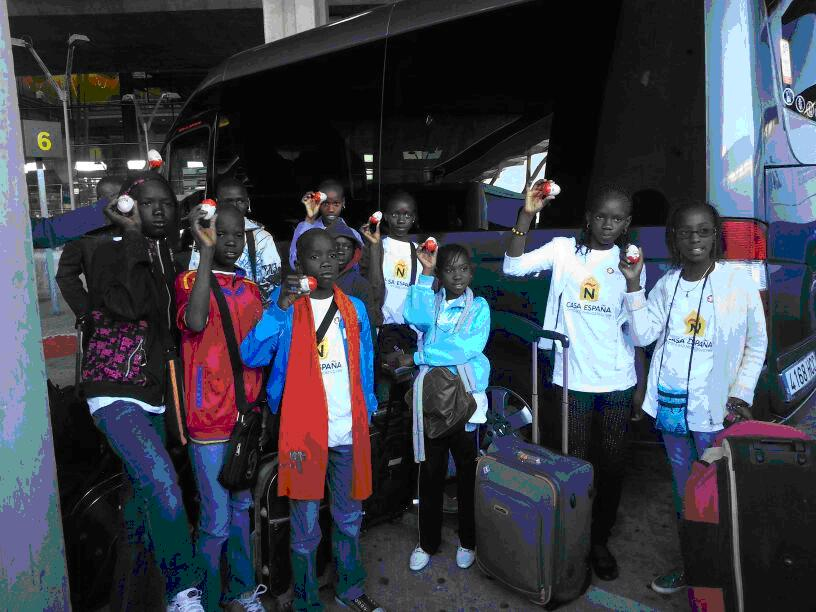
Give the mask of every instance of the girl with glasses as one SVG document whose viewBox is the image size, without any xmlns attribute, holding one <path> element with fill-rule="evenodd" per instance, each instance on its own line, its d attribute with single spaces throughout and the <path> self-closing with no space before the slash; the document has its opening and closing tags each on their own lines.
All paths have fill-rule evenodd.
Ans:
<svg viewBox="0 0 816 612">
<path fill-rule="evenodd" d="M 640 277 L 644 258 L 631 265 L 622 258 L 619 267 L 627 281 L 626 310 L 635 343 L 642 347 L 655 342 L 643 410 L 655 419 L 657 428 L 661 432 L 673 475 L 675 507 L 679 519 L 682 515 L 682 499 L 693 462 L 701 456 L 721 430 L 727 411 L 749 419 L 755 388 L 764 360 L 767 347 L 766 323 L 757 285 L 743 270 L 723 263 L 722 224 L 718 213 L 710 204 L 691 202 L 678 207 L 670 216 L 666 231 L 666 241 L 674 268 L 657 281 L 647 300 Z M 655 578 L 650 587 L 658 593 L 671 594 L 686 588 L 685 574 L 681 568 Z"/>
</svg>

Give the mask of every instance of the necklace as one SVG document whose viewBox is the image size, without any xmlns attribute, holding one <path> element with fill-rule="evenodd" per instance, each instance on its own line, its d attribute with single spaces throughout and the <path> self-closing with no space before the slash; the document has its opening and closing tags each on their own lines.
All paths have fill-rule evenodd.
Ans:
<svg viewBox="0 0 816 612">
<path fill-rule="evenodd" d="M 712 263 L 702 276 L 692 287 L 687 290 L 685 288 L 681 289 L 685 292 L 687 298 L 691 294 L 689 293 L 693 292 L 708 275 L 714 266 L 716 264 Z M 679 279 L 682 280 L 682 271 Z"/>
</svg>

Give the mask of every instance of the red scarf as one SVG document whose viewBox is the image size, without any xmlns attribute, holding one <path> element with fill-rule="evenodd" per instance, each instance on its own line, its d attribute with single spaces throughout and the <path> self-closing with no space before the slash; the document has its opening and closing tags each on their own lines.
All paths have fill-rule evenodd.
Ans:
<svg viewBox="0 0 816 612">
<path fill-rule="evenodd" d="M 323 497 L 328 459 L 328 406 L 317 352 L 316 333 L 310 299 L 299 299 L 294 304 L 291 344 L 282 399 L 279 441 L 279 463 L 278 494 L 301 500 L 319 500 Z M 345 325 L 347 341 L 347 355 L 352 405 L 353 475 L 351 493 L 352 499 L 363 500 L 372 494 L 372 477 L 368 420 L 368 413 L 362 388 L 360 365 L 360 331 L 356 309 L 347 296 L 335 285 L 334 298 Z"/>
</svg>

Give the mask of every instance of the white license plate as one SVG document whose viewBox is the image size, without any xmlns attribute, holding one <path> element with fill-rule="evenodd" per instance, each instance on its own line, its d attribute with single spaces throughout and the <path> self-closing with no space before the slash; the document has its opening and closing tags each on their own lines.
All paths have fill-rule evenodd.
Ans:
<svg viewBox="0 0 816 612">
<path fill-rule="evenodd" d="M 782 375 L 787 395 L 788 401 L 801 389 L 807 386 L 816 376 L 816 352 L 810 352 L 808 355 L 798 361 L 793 365 L 783 371 Z"/>
</svg>

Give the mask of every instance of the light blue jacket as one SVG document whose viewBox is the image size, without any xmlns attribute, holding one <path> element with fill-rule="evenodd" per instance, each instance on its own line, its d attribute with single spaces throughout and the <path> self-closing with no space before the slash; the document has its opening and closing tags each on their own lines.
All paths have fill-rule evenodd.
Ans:
<svg viewBox="0 0 816 612">
<path fill-rule="evenodd" d="M 270 296 L 270 304 L 258 323 L 242 342 L 240 349 L 242 360 L 248 367 L 261 367 L 272 363 L 272 369 L 267 385 L 267 401 L 273 414 L 278 412 L 284 389 L 292 335 L 292 323 L 294 308 L 290 307 L 284 311 L 277 304 L 280 288 L 276 288 Z M 369 416 L 375 412 L 378 406 L 373 383 L 373 364 L 374 354 L 371 331 L 365 307 L 358 298 L 349 297 L 357 313 L 360 329 L 360 363 L 362 390 L 364 395 Z M 348 352 L 345 323 L 341 318 L 341 329 L 347 356 Z"/>
<path fill-rule="evenodd" d="M 484 392 L 489 383 L 490 364 L 483 352 L 490 333 L 490 309 L 485 299 L 481 297 L 474 298 L 468 317 L 470 321 L 465 321 L 458 332 L 453 333 L 458 319 L 454 312 L 459 309 L 459 316 L 465 307 L 465 295 L 461 296 L 447 306 L 453 316 L 440 317 L 437 325 L 435 307 L 435 294 L 432 288 L 434 277 L 419 275 L 417 283 L 409 287 L 408 294 L 403 313 L 406 323 L 413 325 L 423 334 L 423 347 L 413 355 L 416 365 L 447 366 L 455 373 L 457 365 L 470 365 L 474 379 L 474 392 Z M 444 303 L 445 298 L 444 287 L 440 291 Z M 435 327 L 435 333 L 431 333 Z"/>
</svg>

